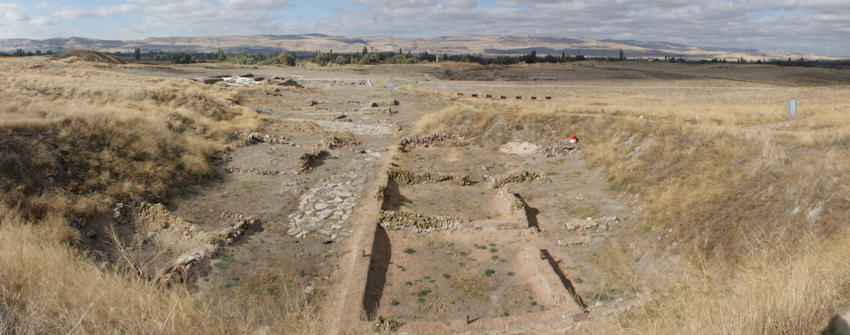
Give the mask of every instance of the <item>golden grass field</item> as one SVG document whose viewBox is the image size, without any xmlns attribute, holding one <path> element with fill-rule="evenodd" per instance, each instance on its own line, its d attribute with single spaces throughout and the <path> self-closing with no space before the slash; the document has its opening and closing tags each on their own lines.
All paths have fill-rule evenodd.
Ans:
<svg viewBox="0 0 850 335">
<path fill-rule="evenodd" d="M 102 70 L 95 63 L 71 63 L 64 67 L 52 67 L 50 62 L 16 59 L 1 61 L 0 95 L 8 97 L 0 107 L 0 236 L 0 333 L 25 334 L 65 333 L 83 334 L 102 333 L 148 334 L 165 333 L 241 333 L 299 324 L 301 333 L 314 333 L 317 325 L 308 315 L 311 307 L 298 293 L 288 292 L 285 281 L 271 279 L 292 274 L 266 273 L 268 283 L 295 302 L 284 311 L 274 310 L 279 303 L 267 295 L 241 291 L 242 302 L 222 301 L 217 297 L 197 298 L 181 287 L 165 289 L 130 272 L 119 271 L 129 265 L 110 267 L 98 265 L 76 247 L 80 236 L 70 219 L 102 212 L 115 202 L 133 198 L 156 200 L 180 191 L 181 187 L 198 182 L 211 172 L 210 158 L 223 148 L 232 130 L 254 129 L 260 123 L 252 111 L 232 104 L 226 100 L 237 95 L 228 88 L 124 75 Z"/>
<path fill-rule="evenodd" d="M 847 223 L 850 206 L 850 125 L 847 84 L 808 86 L 790 82 L 785 85 L 690 79 L 673 82 L 682 89 L 538 88 L 535 94 L 557 96 L 553 102 L 460 100 L 461 104 L 422 117 L 413 128 L 418 133 L 456 133 L 486 144 L 501 144 L 515 138 L 528 138 L 547 145 L 569 133 L 580 133 L 589 165 L 604 168 L 612 191 L 637 195 L 640 223 L 618 231 L 598 261 L 611 280 L 599 289 L 618 289 L 639 303 L 631 310 L 590 320 L 600 333 L 680 334 L 684 333 L 733 334 L 812 333 L 821 331 L 841 306 L 850 302 L 850 246 Z M 229 102 L 238 93 L 229 87 L 119 74 L 85 62 L 58 65 L 24 58 L 0 60 L 0 95 L 5 96 L 0 111 L 0 334 L 84 333 L 269 333 L 273 329 L 306 334 L 325 331 L 315 312 L 315 302 L 287 289 L 287 273 L 260 273 L 292 302 L 281 310 L 272 296 L 239 291 L 240 301 L 222 301 L 222 297 L 199 297 L 180 287 L 163 288 L 128 271 L 98 265 L 78 249 L 79 232 L 72 227 L 72 218 L 102 213 L 114 202 L 130 198 L 162 199 L 210 176 L 210 158 L 225 147 L 233 130 L 256 129 L 261 122 L 251 110 Z M 801 121 L 790 126 L 782 124 L 787 97 L 800 97 Z M 580 85 L 667 86 L 671 81 L 582 81 Z M 450 97 L 456 93 L 416 87 L 412 92 Z M 759 90 L 706 89 L 719 86 L 770 86 Z"/>
</svg>

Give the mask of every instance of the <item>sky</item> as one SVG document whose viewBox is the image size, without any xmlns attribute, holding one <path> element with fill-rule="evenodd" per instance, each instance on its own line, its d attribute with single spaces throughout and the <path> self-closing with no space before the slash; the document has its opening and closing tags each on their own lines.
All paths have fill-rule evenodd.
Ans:
<svg viewBox="0 0 850 335">
<path fill-rule="evenodd" d="M 58 37 L 82 37 L 108 39 L 140 39 L 148 37 L 319 33 L 352 36 L 387 35 L 409 37 L 476 35 L 485 34 L 518 34 L 669 42 L 697 46 L 787 51 L 828 56 L 850 56 L 850 0 L 577 0 L 219 0 L 0 0 L 0 38 L 21 38 L 42 39 Z"/>
</svg>

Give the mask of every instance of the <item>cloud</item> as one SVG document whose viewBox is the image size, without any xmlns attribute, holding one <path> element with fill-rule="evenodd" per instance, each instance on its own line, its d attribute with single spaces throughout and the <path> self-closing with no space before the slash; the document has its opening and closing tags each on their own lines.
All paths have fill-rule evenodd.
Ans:
<svg viewBox="0 0 850 335">
<path fill-rule="evenodd" d="M 278 21 L 275 11 L 292 7 L 292 0 L 130 0 L 141 7 L 141 23 L 127 28 L 126 33 L 138 36 L 176 36 L 199 35 L 240 35 L 281 33 L 286 25 Z"/>
<path fill-rule="evenodd" d="M 153 36 L 229 35 L 320 33 L 343 35 L 395 35 L 412 37 L 481 34 L 520 34 L 670 42 L 690 45 L 819 53 L 833 55 L 850 55 L 850 45 L 846 42 L 850 27 L 850 1 L 844 0 L 511 0 L 497 0 L 497 8 L 480 7 L 477 0 L 332 0 L 321 13 L 299 12 L 301 6 L 293 6 L 293 0 L 125 0 L 117 5 L 88 8 L 63 7 L 46 16 L 40 15 L 58 4 L 68 4 L 69 0 L 42 0 L 38 3 L 8 2 L 25 0 L 0 0 L 0 36 L 53 37 L 69 32 L 36 31 L 25 24 L 48 25 L 70 20 L 90 20 L 90 25 L 79 25 L 80 31 L 70 32 L 76 35 L 96 35 L 106 38 L 139 38 Z M 120 13 L 138 13 L 137 21 L 119 24 L 120 30 L 99 31 L 100 21 Z M 285 22 L 281 17 L 304 17 L 306 23 Z M 39 9 L 39 17 L 30 10 Z M 312 15 L 323 19 L 311 19 Z"/>
<path fill-rule="evenodd" d="M 4 21 L 9 22 L 19 22 L 27 20 L 28 16 L 23 12 L 23 8 L 21 5 L 13 3 L 0 3 L 0 22 Z"/>
<path fill-rule="evenodd" d="M 290 7 L 293 3 L 289 0 L 220 0 L 220 2 L 223 6 L 228 8 L 251 9 L 284 9 Z"/>
<path fill-rule="evenodd" d="M 8 27 L 13 28 L 11 30 L 18 29 L 22 26 L 31 25 L 44 25 L 52 23 L 52 19 L 42 16 L 31 16 L 25 13 L 26 8 L 20 4 L 0 2 L 0 26 L 8 26 L 3 29 L 9 29 Z"/>
<path fill-rule="evenodd" d="M 732 0 L 728 1 L 694 0 L 498 0 L 499 8 L 483 8 L 468 5 L 456 6 L 461 1 L 439 0 L 353 0 L 349 2 L 364 7 L 358 10 L 347 10 L 339 16 L 314 26 L 323 33 L 350 35 L 377 35 L 386 34 L 416 36 L 486 34 L 522 34 L 582 37 L 601 39 L 627 39 L 668 42 L 700 46 L 774 50 L 785 50 L 836 55 L 850 55 L 850 47 L 845 40 L 850 27 L 850 0 Z M 779 15 L 771 17 L 759 17 L 762 11 L 778 11 Z"/>
<path fill-rule="evenodd" d="M 106 17 L 113 16 L 118 14 L 134 12 L 140 10 L 139 6 L 132 4 L 122 4 L 124 5 L 108 6 L 99 6 L 91 9 L 79 8 L 65 8 L 54 11 L 53 16 L 62 19 L 68 20 L 95 17 Z"/>
</svg>

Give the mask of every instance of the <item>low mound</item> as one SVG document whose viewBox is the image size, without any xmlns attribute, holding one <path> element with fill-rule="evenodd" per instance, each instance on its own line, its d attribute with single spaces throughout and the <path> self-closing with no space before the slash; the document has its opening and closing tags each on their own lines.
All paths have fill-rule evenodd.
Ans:
<svg viewBox="0 0 850 335">
<path fill-rule="evenodd" d="M 64 52 L 53 56 L 53 59 L 63 59 L 73 57 L 75 57 L 79 60 L 91 62 L 105 63 L 114 64 L 126 64 L 127 62 L 115 56 L 107 55 L 96 51 L 83 49 L 76 49 L 70 51 Z"/>
</svg>

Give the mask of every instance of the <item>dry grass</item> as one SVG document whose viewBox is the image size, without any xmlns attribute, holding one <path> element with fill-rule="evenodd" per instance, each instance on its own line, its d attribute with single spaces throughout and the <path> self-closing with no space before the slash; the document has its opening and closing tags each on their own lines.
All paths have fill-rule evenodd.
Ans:
<svg viewBox="0 0 850 335">
<path fill-rule="evenodd" d="M 64 220 L 56 218 L 44 220 L 35 225 L 28 223 L 3 207 L 0 211 L 0 266 L 0 333 L 27 334 L 59 333 L 92 334 L 120 333 L 125 334 L 195 333 L 204 334 L 249 333 L 259 329 L 275 332 L 311 334 L 320 330 L 313 316 L 313 310 L 308 298 L 292 290 L 287 280 L 280 280 L 286 272 L 274 273 L 276 280 L 265 280 L 263 292 L 239 292 L 238 303 L 233 303 L 230 297 L 212 297 L 200 300 L 181 287 L 164 290 L 147 280 L 131 277 L 96 265 L 78 251 L 62 242 L 70 233 Z M 301 325 L 299 329 L 290 328 L 294 324 Z M 248 282 L 261 282 L 248 277 Z M 278 293 L 272 295 L 268 294 L 269 289 Z"/>
<path fill-rule="evenodd" d="M 459 134 L 483 144 L 499 144 L 512 140 L 527 140 L 550 145 L 573 133 L 580 135 L 590 165 L 605 167 L 612 190 L 634 193 L 641 199 L 639 222 L 620 231 L 619 246 L 628 252 L 612 255 L 604 263 L 635 264 L 634 259 L 650 255 L 667 266 L 657 272 L 606 270 L 613 285 L 624 291 L 655 292 L 635 310 L 603 321 L 618 324 L 621 331 L 647 333 L 811 333 L 822 329 L 837 306 L 850 301 L 847 239 L 845 224 L 850 206 L 848 137 L 850 126 L 842 108 L 832 95 L 844 88 L 788 88 L 824 98 L 806 109 L 810 119 L 784 130 L 741 127 L 773 120 L 767 110 L 745 105 L 719 108 L 739 111 L 733 115 L 719 114 L 706 123 L 697 121 L 701 108 L 710 110 L 714 104 L 698 99 L 678 110 L 665 101 L 627 104 L 618 93 L 606 99 L 625 110 L 605 111 L 576 103 L 564 109 L 551 104 L 462 100 L 468 107 L 453 107 L 423 117 L 415 128 L 418 133 L 442 132 Z M 721 92 L 711 99 L 753 102 L 761 99 Z M 628 245 L 635 241 L 640 242 L 631 250 Z M 672 101 L 686 98 L 673 96 Z"/>
<path fill-rule="evenodd" d="M 236 95 L 229 88 L 124 75 L 101 69 L 91 63 L 50 61 L 45 58 L 5 59 L 0 64 L 0 94 L 5 98 L 0 110 L 0 334 L 78 333 L 83 334 L 114 333 L 138 334 L 179 333 L 317 333 L 321 328 L 314 315 L 312 297 L 293 290 L 296 283 L 286 269 L 271 269 L 245 279 L 246 286 L 263 289 L 238 291 L 238 299 L 231 295 L 195 297 L 183 287 L 161 288 L 132 271 L 132 264 L 98 264 L 75 247 L 78 233 L 68 222 L 75 218 L 88 218 L 102 212 L 115 202 L 130 199 L 161 200 L 188 184 L 203 182 L 212 174 L 212 155 L 225 147 L 233 130 L 255 129 L 259 124 L 253 112 L 227 100 Z"/>
<path fill-rule="evenodd" d="M 70 216 L 87 216 L 102 211 L 115 200 L 136 196 L 154 200 L 165 196 L 171 187 L 198 182 L 211 173 L 209 160 L 216 151 L 221 150 L 232 130 L 255 128 L 259 123 L 249 110 L 238 107 L 227 101 L 233 93 L 192 83 L 139 78 L 85 67 L 57 67 L 52 63 L 41 64 L 14 60 L 0 63 L 0 72 L 5 76 L 0 86 L 0 94 L 11 99 L 0 108 L 0 177 L 0 199 L 29 217 L 38 218 L 49 212 Z"/>
</svg>

